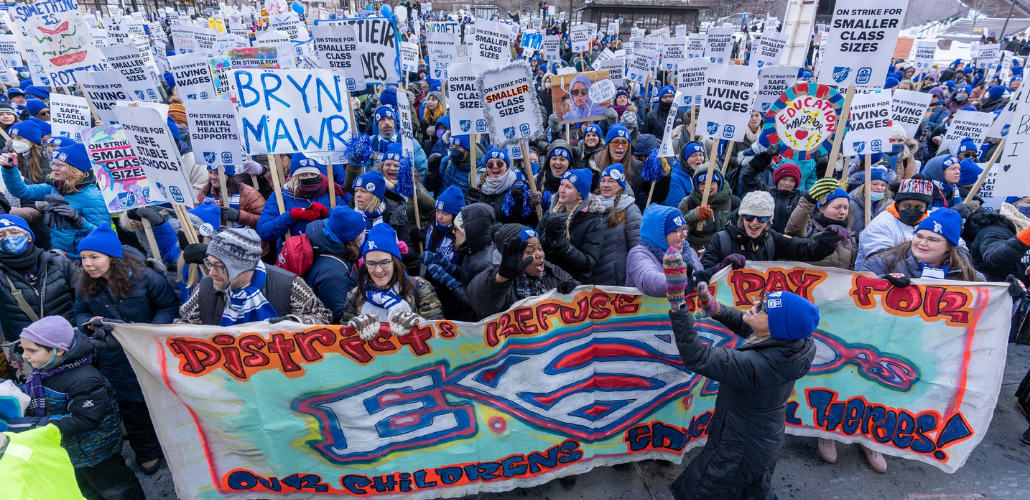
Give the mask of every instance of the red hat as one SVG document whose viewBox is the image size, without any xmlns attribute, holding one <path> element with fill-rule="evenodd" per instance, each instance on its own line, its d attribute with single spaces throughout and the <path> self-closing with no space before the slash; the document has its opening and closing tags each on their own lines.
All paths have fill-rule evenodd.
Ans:
<svg viewBox="0 0 1030 500">
<path fill-rule="evenodd" d="M 799 166 L 792 162 L 788 162 L 780 165 L 781 166 L 776 167 L 773 173 L 773 178 L 774 184 L 779 182 L 784 177 L 793 177 L 798 186 L 801 182 L 802 175 Z"/>
</svg>

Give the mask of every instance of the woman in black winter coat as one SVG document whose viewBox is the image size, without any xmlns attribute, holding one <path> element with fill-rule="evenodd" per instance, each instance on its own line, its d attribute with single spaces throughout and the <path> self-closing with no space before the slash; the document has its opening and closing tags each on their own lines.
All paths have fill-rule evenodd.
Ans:
<svg viewBox="0 0 1030 500">
<path fill-rule="evenodd" d="M 1026 274 L 1030 263 L 1030 196 L 1017 199 L 1012 199 L 1010 203 L 1003 203 L 998 211 L 988 213 L 980 210 L 971 214 L 965 225 L 964 239 L 972 242 L 969 247 L 972 262 L 975 268 L 984 274 L 988 281 L 996 282 L 1006 280 L 1008 276 L 1013 276 L 1021 280 L 1025 286 L 1030 286 L 1030 277 Z"/>
<path fill-rule="evenodd" d="M 536 181 L 537 187 L 546 200 L 550 200 L 557 192 L 564 174 L 570 169 L 575 168 L 573 164 L 573 149 L 565 140 L 559 139 L 553 141 L 547 148 L 545 156 L 545 162 Z M 550 195 L 544 194 L 549 191 Z"/>
<path fill-rule="evenodd" d="M 599 285 L 624 286 L 626 282 L 627 264 L 627 257 L 630 249 L 638 245 L 640 238 L 640 230 L 642 215 L 631 193 L 626 192 L 627 184 L 625 175 L 620 164 L 615 164 L 605 169 L 601 174 L 600 193 L 594 196 L 605 206 L 603 225 L 604 236 L 601 255 L 593 275 L 593 283 Z"/>
<path fill-rule="evenodd" d="M 589 190 L 592 174 L 589 169 L 568 170 L 564 175 L 551 211 L 544 216 L 537 229 L 544 249 L 550 262 L 568 272 L 575 280 L 585 284 L 593 283 L 591 277 L 602 251 L 604 235 L 603 222 L 604 206 L 599 199 L 591 195 Z"/>
<path fill-rule="evenodd" d="M 486 168 L 479 177 L 478 188 L 469 188 L 465 194 L 465 203 L 486 203 L 494 208 L 496 220 L 505 223 L 514 223 L 533 226 L 539 222 L 533 207 L 540 204 L 541 196 L 529 188 L 524 173 L 511 167 L 507 149 L 494 147 L 487 152 L 485 160 Z"/>
<path fill-rule="evenodd" d="M 798 188 L 801 181 L 802 173 L 800 167 L 790 161 L 780 164 L 773 172 L 773 186 L 767 185 L 759 179 L 759 175 L 769 167 L 776 152 L 770 149 L 757 155 L 742 169 L 739 181 L 742 185 L 743 193 L 749 193 L 755 191 L 766 191 L 771 194 L 775 202 L 775 210 L 772 228 L 780 233 L 784 230 L 794 209 L 805 192 Z"/>
<path fill-rule="evenodd" d="M 308 272 L 303 279 L 331 313 L 333 324 L 341 324 L 346 301 L 347 294 L 356 284 L 356 266 L 361 254 L 361 245 L 365 232 L 365 223 L 363 215 L 344 205 L 338 205 L 330 214 L 328 218 L 312 221 L 306 228 L 306 234 L 311 244 L 315 257 Z"/>
<path fill-rule="evenodd" d="M 493 210 L 490 206 L 483 203 L 474 203 L 464 207 L 455 221 L 455 230 L 463 234 L 457 248 L 462 260 L 459 275 L 460 282 L 467 287 L 478 274 L 499 264 L 496 254 L 492 231 L 496 223 Z"/>
<path fill-rule="evenodd" d="M 625 175 L 636 203 L 641 212 L 646 208 L 646 201 L 653 188 L 652 200 L 664 200 L 668 195 L 670 187 L 670 176 L 664 172 L 657 182 L 645 181 L 642 175 L 644 165 L 643 161 L 636 159 L 629 129 L 625 125 L 617 124 L 609 128 L 605 140 L 606 144 L 604 149 L 597 155 L 596 170 L 602 171 L 614 164 L 622 164 Z M 645 158 L 650 151 L 637 152 L 637 154 L 643 153 Z"/>
</svg>

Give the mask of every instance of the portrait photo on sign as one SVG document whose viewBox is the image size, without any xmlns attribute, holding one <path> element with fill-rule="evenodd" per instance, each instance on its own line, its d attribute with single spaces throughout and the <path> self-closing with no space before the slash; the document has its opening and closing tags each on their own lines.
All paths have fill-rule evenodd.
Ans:
<svg viewBox="0 0 1030 500">
<path fill-rule="evenodd" d="M 552 100 L 555 112 L 559 116 L 561 124 L 604 119 L 606 110 L 611 105 L 617 89 L 610 79 L 609 71 L 602 70 L 556 76 L 551 77 L 552 89 Z"/>
</svg>

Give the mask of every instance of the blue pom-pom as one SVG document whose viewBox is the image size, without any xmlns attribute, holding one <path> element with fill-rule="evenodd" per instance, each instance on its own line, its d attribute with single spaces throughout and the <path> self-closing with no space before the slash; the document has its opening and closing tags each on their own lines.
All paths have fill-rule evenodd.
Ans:
<svg viewBox="0 0 1030 500">
<path fill-rule="evenodd" d="M 550 191 L 545 189 L 541 195 L 541 209 L 544 211 L 549 211 L 551 204 L 551 200 L 553 195 Z"/>
<path fill-rule="evenodd" d="M 657 182 L 663 176 L 664 172 L 659 155 L 659 149 L 657 148 L 650 152 L 644 164 L 641 174 L 644 181 L 653 182 Z"/>
<path fill-rule="evenodd" d="M 373 152 L 370 137 L 364 134 L 352 134 L 346 145 L 347 156 L 351 165 L 365 165 L 373 158 Z"/>
<path fill-rule="evenodd" d="M 412 162 L 410 157 L 406 155 L 403 155 L 400 161 L 400 166 L 398 172 L 398 178 L 394 192 L 403 196 L 408 197 L 414 195 L 414 189 L 412 167 Z"/>
</svg>

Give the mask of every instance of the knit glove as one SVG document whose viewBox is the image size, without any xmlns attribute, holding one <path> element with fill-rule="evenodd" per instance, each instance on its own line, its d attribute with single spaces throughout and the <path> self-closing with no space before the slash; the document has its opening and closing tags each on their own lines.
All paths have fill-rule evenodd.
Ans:
<svg viewBox="0 0 1030 500">
<path fill-rule="evenodd" d="M 528 194 L 528 198 L 529 206 L 534 207 L 540 206 L 542 202 L 542 197 L 541 193 L 537 191 L 529 190 Z"/>
<path fill-rule="evenodd" d="M 425 251 L 420 255 L 420 259 L 423 264 L 427 266 L 432 265 L 436 265 L 440 267 L 449 274 L 454 275 L 457 270 L 457 266 L 444 256 L 438 253 L 429 251 Z"/>
<path fill-rule="evenodd" d="M 849 234 L 848 230 L 836 224 L 825 227 L 821 232 L 814 234 L 813 239 L 817 241 L 825 241 L 834 244 L 838 242 L 849 238 Z"/>
<path fill-rule="evenodd" d="M 361 314 L 351 319 L 347 324 L 347 326 L 354 328 L 361 339 L 367 341 L 377 336 L 379 332 L 379 320 L 375 315 L 367 314 Z"/>
<path fill-rule="evenodd" d="M 754 172 L 759 173 L 764 172 L 770 164 L 775 153 L 770 147 L 767 150 L 757 154 L 753 157 L 749 164 Z"/>
<path fill-rule="evenodd" d="M 720 305 L 711 294 L 707 283 L 702 282 L 697 284 L 696 288 L 697 308 L 695 316 L 698 320 L 706 317 L 713 317 L 719 313 L 720 309 Z"/>
<path fill-rule="evenodd" d="M 527 246 L 527 242 L 521 240 L 521 238 L 516 237 L 508 240 L 502 245 L 501 258 L 501 262 L 497 272 L 498 275 L 505 279 L 512 280 L 516 278 L 524 272 L 524 268 L 530 264 L 534 260 L 532 256 L 523 258 L 524 253 Z"/>
<path fill-rule="evenodd" d="M 125 322 L 108 318 L 96 318 L 87 323 L 93 330 L 93 334 L 90 338 L 96 349 L 113 349 L 121 347 L 119 343 L 112 333 L 114 324 L 121 324 Z"/>
<path fill-rule="evenodd" d="M 482 193 L 478 188 L 470 187 L 466 190 L 465 197 L 465 201 L 466 205 L 480 202 L 482 198 Z"/>
<path fill-rule="evenodd" d="M 219 207 L 221 212 L 221 218 L 227 221 L 232 222 L 238 222 L 240 215 L 240 211 L 236 209 L 229 207 Z"/>
<path fill-rule="evenodd" d="M 558 285 L 557 290 L 562 294 L 568 294 L 572 292 L 578 285 L 577 281 L 571 280 L 562 280 Z"/>
<path fill-rule="evenodd" d="M 908 287 L 912 283 L 909 277 L 903 274 L 899 273 L 890 273 L 879 276 L 878 278 L 883 279 L 889 282 L 895 287 L 902 288 Z"/>
<path fill-rule="evenodd" d="M 297 207 L 290 209 L 289 215 L 298 221 L 302 221 L 301 220 L 310 222 L 318 219 L 318 212 L 307 208 Z"/>
<path fill-rule="evenodd" d="M 724 258 L 722 262 L 721 262 L 715 266 L 715 271 L 717 272 L 725 267 L 730 266 L 735 270 L 745 267 L 746 263 L 746 259 L 743 255 L 737 254 L 731 254 Z"/>
<path fill-rule="evenodd" d="M 264 172 L 264 167 L 260 163 L 253 161 L 245 161 L 241 167 L 243 172 L 253 175 L 262 175 Z"/>
<path fill-rule="evenodd" d="M 165 223 L 165 218 L 156 209 L 149 207 L 142 207 L 130 210 L 126 214 L 129 219 L 139 221 L 145 219 L 153 226 L 158 226 Z"/>
<path fill-rule="evenodd" d="M 557 215 L 553 215 L 547 219 L 545 230 L 545 236 L 549 242 L 553 244 L 559 241 L 565 237 L 565 231 L 566 229 L 565 222 L 562 216 Z"/>
<path fill-rule="evenodd" d="M 416 245 L 419 243 L 424 241 L 423 235 L 421 230 L 417 226 L 413 226 L 409 232 L 409 240 L 412 245 Z"/>
<path fill-rule="evenodd" d="M 453 290 L 461 286 L 460 282 L 457 280 L 442 267 L 437 264 L 429 264 L 427 267 L 427 271 L 431 279 L 440 285 L 445 287 L 450 290 Z"/>
<path fill-rule="evenodd" d="M 329 213 L 329 209 L 324 205 L 320 203 L 316 202 L 312 203 L 308 210 L 312 211 L 317 214 L 316 218 L 320 218 L 327 217 Z"/>
<path fill-rule="evenodd" d="M 666 277 L 667 299 L 674 310 L 681 309 L 685 303 L 685 289 L 688 282 L 685 263 L 680 252 L 674 248 L 669 248 L 664 257 L 663 262 L 663 266 Z"/>
<path fill-rule="evenodd" d="M 409 334 L 414 327 L 416 327 L 419 322 L 426 321 L 417 314 L 416 312 L 406 311 L 395 314 L 389 321 L 391 332 L 394 336 L 403 336 Z"/>
<path fill-rule="evenodd" d="M 1013 299 L 1017 301 L 1027 298 L 1027 289 L 1021 280 L 1010 274 L 1004 280 L 1009 284 L 1008 292 Z"/>
<path fill-rule="evenodd" d="M 700 222 L 706 221 L 714 218 L 714 211 L 710 206 L 706 205 L 697 207 L 689 211 L 685 216 L 686 225 L 691 227 Z"/>
<path fill-rule="evenodd" d="M 831 177 L 828 177 L 817 180 L 814 184 L 808 191 L 809 196 L 814 200 L 818 200 L 831 193 L 835 190 L 840 187 L 839 182 L 835 179 Z"/>
<path fill-rule="evenodd" d="M 183 261 L 188 264 L 203 264 L 207 254 L 207 249 L 208 245 L 204 243 L 196 243 L 187 245 L 182 251 Z"/>
</svg>

